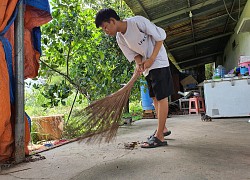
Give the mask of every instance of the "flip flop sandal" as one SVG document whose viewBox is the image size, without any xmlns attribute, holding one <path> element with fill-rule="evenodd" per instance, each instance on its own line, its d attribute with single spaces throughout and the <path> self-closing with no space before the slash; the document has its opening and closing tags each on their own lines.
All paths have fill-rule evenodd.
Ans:
<svg viewBox="0 0 250 180">
<path fill-rule="evenodd" d="M 163 142 L 156 137 L 153 136 L 152 138 L 151 136 L 150 140 L 149 138 L 147 142 L 145 142 L 143 143 L 148 145 L 141 145 L 141 148 L 154 148 L 162 146 L 167 146 L 167 144 L 168 146 L 167 141 L 163 141 Z"/>
<path fill-rule="evenodd" d="M 171 131 L 168 131 L 162 134 L 165 136 L 169 136 L 171 133 Z M 148 138 L 149 140 L 152 136 L 153 138 L 157 130 L 155 130 L 155 132 L 149 137 Z"/>
</svg>

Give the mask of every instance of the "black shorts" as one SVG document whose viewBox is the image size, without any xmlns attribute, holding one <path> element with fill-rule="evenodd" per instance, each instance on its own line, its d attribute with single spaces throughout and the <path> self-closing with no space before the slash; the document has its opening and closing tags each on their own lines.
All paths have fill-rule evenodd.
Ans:
<svg viewBox="0 0 250 180">
<path fill-rule="evenodd" d="M 148 72 L 150 73 L 146 76 L 146 80 L 148 85 L 149 93 L 150 97 L 156 97 L 157 100 L 160 100 L 165 98 L 173 94 L 174 94 L 174 90 L 172 76 L 170 71 L 170 67 L 165 67 L 163 68 L 153 69 Z"/>
</svg>

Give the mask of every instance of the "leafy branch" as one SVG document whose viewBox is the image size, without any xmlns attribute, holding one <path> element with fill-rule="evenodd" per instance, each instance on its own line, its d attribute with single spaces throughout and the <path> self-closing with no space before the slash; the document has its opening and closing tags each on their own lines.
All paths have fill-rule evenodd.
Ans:
<svg viewBox="0 0 250 180">
<path fill-rule="evenodd" d="M 67 75 L 53 68 L 46 63 L 42 60 L 40 60 L 44 65 L 52 70 L 62 76 L 67 80 L 68 80 L 68 82 L 72 85 L 80 92 L 87 97 L 88 97 L 87 91 L 83 88 L 81 87 L 77 84 Z"/>
</svg>

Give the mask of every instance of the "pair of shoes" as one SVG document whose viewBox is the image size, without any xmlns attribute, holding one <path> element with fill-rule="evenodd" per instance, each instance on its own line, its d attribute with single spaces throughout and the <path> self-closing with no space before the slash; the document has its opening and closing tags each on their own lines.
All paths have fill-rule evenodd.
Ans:
<svg viewBox="0 0 250 180">
<path fill-rule="evenodd" d="M 163 142 L 156 137 L 152 136 L 152 137 L 148 139 L 148 141 L 143 144 L 147 144 L 145 145 L 141 145 L 141 148 L 153 148 L 163 146 L 167 146 L 167 144 L 168 146 L 167 141 L 163 141 Z"/>
<path fill-rule="evenodd" d="M 171 133 L 171 131 L 168 131 L 162 134 L 165 136 L 169 136 Z M 155 135 L 157 130 L 155 130 L 155 132 L 149 137 L 147 138 L 150 139 L 151 137 L 155 137 L 153 136 Z"/>
</svg>

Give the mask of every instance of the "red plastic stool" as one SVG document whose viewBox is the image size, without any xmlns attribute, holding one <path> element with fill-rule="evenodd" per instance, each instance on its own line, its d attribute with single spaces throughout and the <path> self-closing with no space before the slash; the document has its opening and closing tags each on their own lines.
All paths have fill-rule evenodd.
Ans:
<svg viewBox="0 0 250 180">
<path fill-rule="evenodd" d="M 194 113 L 199 114 L 198 99 L 197 97 L 191 97 L 193 98 L 189 98 L 189 114 L 190 114 Z"/>
<path fill-rule="evenodd" d="M 198 102 L 199 112 L 206 112 L 205 107 L 204 99 L 201 97 L 196 97 L 198 98 Z"/>
<path fill-rule="evenodd" d="M 201 112 L 205 112 L 205 106 L 204 99 L 201 97 L 191 97 L 193 98 L 189 98 L 189 114 L 195 113 L 198 114 Z"/>
</svg>

